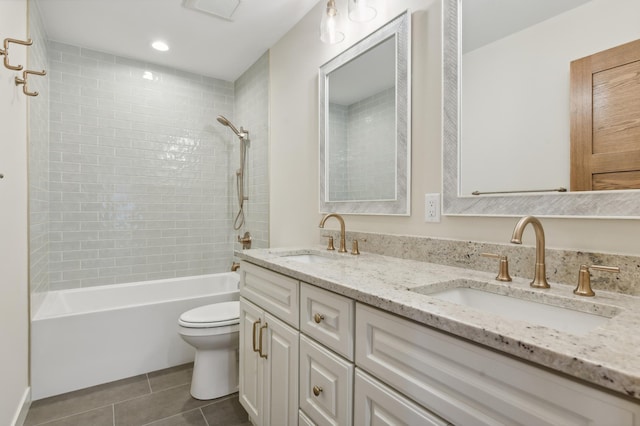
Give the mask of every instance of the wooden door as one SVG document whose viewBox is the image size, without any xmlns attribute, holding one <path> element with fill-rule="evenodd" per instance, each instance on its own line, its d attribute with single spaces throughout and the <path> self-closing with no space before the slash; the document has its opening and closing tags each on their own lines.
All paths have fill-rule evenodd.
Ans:
<svg viewBox="0 0 640 426">
<path fill-rule="evenodd" d="M 571 172 L 570 182 L 571 191 L 626 189 L 640 189 L 640 39 L 572 62 L 571 67 Z"/>
</svg>

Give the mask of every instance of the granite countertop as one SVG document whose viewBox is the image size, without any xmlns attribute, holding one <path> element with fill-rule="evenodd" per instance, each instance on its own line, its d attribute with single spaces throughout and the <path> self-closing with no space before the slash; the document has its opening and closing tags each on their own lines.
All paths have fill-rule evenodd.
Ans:
<svg viewBox="0 0 640 426">
<path fill-rule="evenodd" d="M 530 279 L 514 277 L 511 283 L 500 283 L 495 280 L 495 274 L 435 264 L 366 253 L 356 256 L 331 252 L 318 248 L 252 249 L 235 253 L 241 259 L 373 306 L 530 362 L 614 391 L 640 401 L 640 297 L 596 290 L 596 297 L 574 296 L 572 286 L 550 282 L 552 288 L 545 290 L 532 289 L 529 285 Z M 450 282 L 462 279 L 475 281 L 475 286 L 503 294 L 518 293 L 518 297 L 564 306 L 579 311 L 595 313 L 611 318 L 603 325 L 581 334 L 506 318 L 496 314 L 474 309 L 408 289 L 418 289 L 425 293 L 443 288 Z M 303 263 L 291 256 L 297 254 L 315 254 L 328 258 L 327 263 Z"/>
</svg>

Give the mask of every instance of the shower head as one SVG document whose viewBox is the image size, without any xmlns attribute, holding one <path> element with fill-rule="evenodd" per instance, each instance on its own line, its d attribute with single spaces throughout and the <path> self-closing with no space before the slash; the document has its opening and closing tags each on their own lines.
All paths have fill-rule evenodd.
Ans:
<svg viewBox="0 0 640 426">
<path fill-rule="evenodd" d="M 217 118 L 218 122 L 230 128 L 238 137 L 242 139 L 246 139 L 248 135 L 248 132 L 243 129 L 238 130 L 227 118 L 221 115 L 220 114 Z"/>
</svg>

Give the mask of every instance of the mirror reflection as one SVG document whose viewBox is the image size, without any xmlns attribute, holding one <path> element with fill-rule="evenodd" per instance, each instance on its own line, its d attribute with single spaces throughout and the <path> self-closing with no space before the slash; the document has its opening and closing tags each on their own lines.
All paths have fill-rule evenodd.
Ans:
<svg viewBox="0 0 640 426">
<path fill-rule="evenodd" d="M 561 217 L 640 218 L 640 189 L 618 190 L 522 193 L 529 184 L 516 188 L 511 183 L 524 177 L 542 177 L 561 166 L 551 161 L 567 153 L 570 133 L 565 128 L 564 135 L 532 138 L 527 136 L 550 127 L 549 121 L 557 118 L 546 114 L 560 104 L 565 117 L 571 115 L 568 99 L 570 61 L 640 38 L 640 28 L 637 24 L 637 17 L 640 13 L 640 2 L 633 0 L 595 0 L 567 9 L 559 15 L 538 21 L 538 26 L 556 22 L 565 15 L 583 11 L 601 18 L 597 21 L 586 21 L 586 14 L 567 19 L 561 33 L 565 33 L 577 43 L 584 44 L 583 51 L 572 53 L 562 64 L 564 88 L 557 88 L 553 95 L 561 94 L 561 99 L 550 94 L 536 101 L 528 87 L 533 87 L 541 91 L 545 89 L 549 71 L 555 69 L 548 61 L 565 51 L 559 47 L 572 41 L 556 39 L 561 34 L 538 32 L 534 37 L 548 40 L 545 48 L 536 47 L 531 40 L 515 40 L 528 34 L 528 30 L 512 31 L 498 37 L 494 44 L 514 43 L 511 57 L 498 62 L 492 71 L 500 72 L 499 66 L 507 67 L 525 61 L 524 57 L 532 52 L 537 59 L 528 62 L 530 69 L 522 69 L 523 74 L 513 75 L 514 71 L 504 74 L 505 80 L 492 83 L 491 75 L 484 75 L 486 84 L 496 89 L 485 94 L 459 93 L 467 84 L 463 80 L 469 72 L 461 70 L 460 64 L 464 62 L 460 33 L 465 31 L 461 8 L 477 5 L 481 8 L 495 5 L 489 15 L 500 15 L 509 5 L 535 3 L 536 11 L 542 1 L 531 2 L 515 0 L 443 0 L 443 214 L 450 215 L 492 216 L 515 216 L 528 215 Z M 480 148 L 477 154 L 464 151 L 471 145 L 463 141 L 471 130 L 464 130 L 469 116 L 480 112 L 461 107 L 465 97 L 474 97 L 488 114 L 481 130 L 485 136 L 476 140 L 472 148 Z M 464 184 L 466 169 L 470 164 L 480 169 L 475 177 L 494 178 L 483 184 L 485 191 L 514 188 L 518 193 L 485 195 L 475 196 L 470 194 L 480 185 L 471 185 L 468 177 Z M 504 127 L 512 132 L 500 153 L 490 147 Z M 524 152 L 518 142 L 524 139 L 533 147 L 535 153 L 544 152 L 539 158 Z M 507 85 L 510 80 L 517 80 L 518 86 Z M 488 163 L 495 156 L 501 156 L 498 162 Z M 612 34 L 621 39 L 611 41 Z M 507 170 L 505 164 L 516 165 Z M 544 151 L 545 146 L 551 147 L 552 151 Z M 525 167 L 534 163 L 534 169 Z M 484 23 L 484 28 L 494 25 Z M 537 183 L 533 189 L 541 189 Z"/>
<path fill-rule="evenodd" d="M 469 195 L 474 192 L 511 191 L 520 192 L 564 188 L 570 189 L 570 63 L 575 60 L 640 38 L 640 26 L 636 25 L 640 12 L 640 2 L 625 0 L 509 0 L 461 1 L 462 25 L 460 87 L 460 195 Z"/>
<path fill-rule="evenodd" d="M 319 73 L 320 97 L 320 211 L 345 213 L 407 215 L 409 211 L 409 104 L 409 19 L 405 12 L 321 67 Z"/>
<path fill-rule="evenodd" d="M 329 110 L 328 133 L 331 142 L 327 150 L 329 160 L 327 181 L 328 185 L 327 194 L 328 201 L 342 201 L 391 200 L 395 198 L 395 43 L 396 38 L 392 37 L 334 71 L 328 75 L 328 90 Z"/>
</svg>

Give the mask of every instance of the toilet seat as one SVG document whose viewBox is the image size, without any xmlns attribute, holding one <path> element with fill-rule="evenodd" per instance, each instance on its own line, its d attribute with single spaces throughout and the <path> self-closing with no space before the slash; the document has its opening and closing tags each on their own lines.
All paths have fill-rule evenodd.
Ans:
<svg viewBox="0 0 640 426">
<path fill-rule="evenodd" d="M 180 326 L 188 328 L 216 328 L 239 324 L 239 301 L 232 301 L 207 305 L 192 309 L 183 313 L 179 318 L 178 322 Z"/>
</svg>

